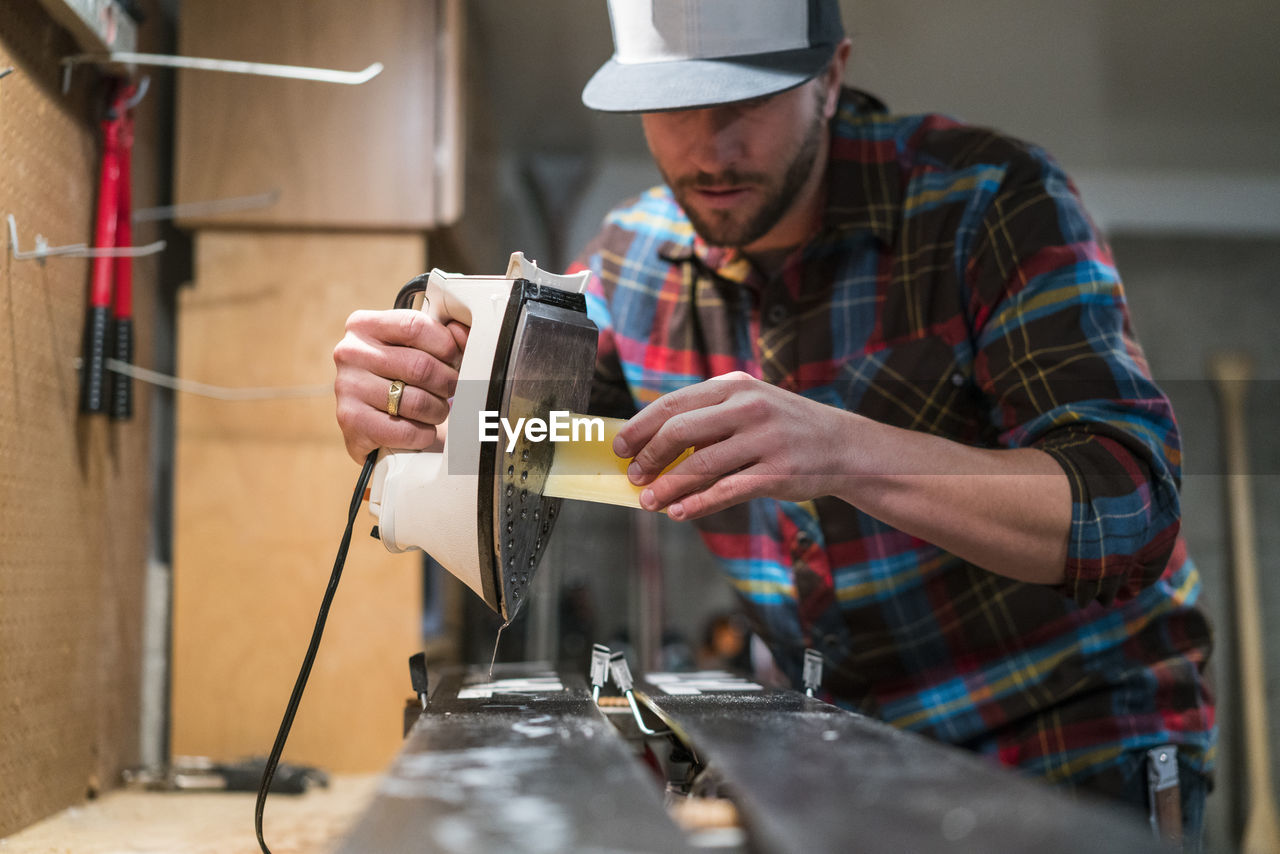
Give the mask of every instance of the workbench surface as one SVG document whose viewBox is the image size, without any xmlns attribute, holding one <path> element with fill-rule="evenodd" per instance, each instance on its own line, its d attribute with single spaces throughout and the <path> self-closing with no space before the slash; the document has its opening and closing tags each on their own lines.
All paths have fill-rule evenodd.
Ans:
<svg viewBox="0 0 1280 854">
<path fill-rule="evenodd" d="M 253 831 L 255 793 L 166 793 L 162 792 L 112 791 L 97 799 L 63 811 L 0 842 L 0 854 L 242 854 L 258 854 L 259 850 Z M 267 801 L 265 815 L 265 837 L 274 854 L 320 854 L 331 851 L 372 797 L 378 775 L 333 776 L 328 788 L 316 789 L 302 796 L 272 794 Z"/>
</svg>

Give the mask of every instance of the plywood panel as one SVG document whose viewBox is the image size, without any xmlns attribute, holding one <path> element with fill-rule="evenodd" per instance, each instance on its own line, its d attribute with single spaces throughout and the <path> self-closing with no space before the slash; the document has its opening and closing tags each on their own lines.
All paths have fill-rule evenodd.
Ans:
<svg viewBox="0 0 1280 854">
<path fill-rule="evenodd" d="M 330 393 L 317 398 L 253 402 L 220 402 L 183 395 L 179 401 L 176 473 L 173 751 L 229 758 L 268 751 L 304 652 L 331 567 L 358 467 L 347 457 L 334 418 Z M 195 282 L 180 302 L 179 372 L 188 378 L 227 386 L 289 386 L 332 383 L 332 349 L 341 336 L 345 317 L 356 308 L 389 305 L 402 283 L 422 271 L 426 240 L 420 236 L 234 231 L 202 231 L 196 237 Z M 406 659 L 419 645 L 420 573 L 415 555 L 389 555 L 368 533 L 373 520 L 362 513 L 327 632 L 285 757 L 339 771 L 374 771 L 386 765 L 400 741 L 403 699 L 409 694 Z"/>
<path fill-rule="evenodd" d="M 180 22 L 180 49 L 186 55 L 354 70 L 382 61 L 386 69 L 370 82 L 355 86 L 193 71 L 180 73 L 176 134 L 175 199 L 183 203 L 281 190 L 280 200 L 269 208 L 185 219 L 183 225 L 234 224 L 376 228 L 430 228 L 456 217 L 456 186 L 437 177 L 460 174 L 461 153 L 456 138 L 458 40 L 448 30 L 458 27 L 458 0 L 380 0 L 375 9 L 342 0 L 184 0 Z"/>
<path fill-rule="evenodd" d="M 83 259 L 13 260 L 6 233 L 0 258 L 0 838 L 57 809 L 82 801 L 87 792 L 117 785 L 120 769 L 138 762 L 142 595 L 147 546 L 150 390 L 137 388 L 134 420 L 122 423 L 79 416 L 75 360 L 79 357 L 89 263 Z M 23 250 L 32 248 L 38 232 L 55 244 L 90 241 L 97 166 L 95 111 L 86 86 L 60 95 L 58 59 L 76 47 L 36 3 L 0 2 L 0 67 L 14 66 L 14 73 L 0 80 L 0 216 L 15 215 Z M 151 323 L 157 277 L 155 258 L 137 262 L 134 277 L 138 360 L 148 361 L 152 350 Z M 154 122 L 145 114 L 139 123 L 135 197 L 141 206 L 155 198 Z M 148 228 L 138 228 L 140 239 L 154 239 Z"/>
</svg>

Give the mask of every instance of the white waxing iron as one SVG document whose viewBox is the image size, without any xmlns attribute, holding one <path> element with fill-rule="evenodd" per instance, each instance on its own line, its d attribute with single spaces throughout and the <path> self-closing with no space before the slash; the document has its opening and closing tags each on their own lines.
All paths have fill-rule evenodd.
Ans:
<svg viewBox="0 0 1280 854">
<path fill-rule="evenodd" d="M 564 277 L 543 271 L 520 253 L 512 254 L 505 276 L 456 275 L 435 270 L 408 283 L 397 298 L 396 307 L 409 307 L 421 295 L 421 309 L 443 324 L 454 319 L 470 327 L 441 451 L 382 450 L 373 473 L 368 506 L 378 520 L 377 535 L 391 552 L 421 548 L 480 596 L 505 621 L 513 618 L 525 598 L 556 518 L 561 500 L 543 494 L 555 447 L 551 441 L 530 441 L 523 432 L 512 441 L 500 428 L 494 441 L 480 441 L 481 417 L 516 425 L 522 417 L 548 419 L 552 412 L 581 412 L 587 407 L 596 355 L 598 329 L 587 317 L 584 296 L 588 273 Z"/>
</svg>

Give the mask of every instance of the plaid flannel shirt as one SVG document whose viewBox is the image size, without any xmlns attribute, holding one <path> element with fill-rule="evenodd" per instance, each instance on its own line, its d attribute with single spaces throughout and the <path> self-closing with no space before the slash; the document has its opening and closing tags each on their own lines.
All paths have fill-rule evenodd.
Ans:
<svg viewBox="0 0 1280 854">
<path fill-rule="evenodd" d="M 666 392 L 733 370 L 893 425 L 989 448 L 1036 447 L 1052 455 L 1069 477 L 1073 504 L 1065 584 L 1056 588 L 1017 581 L 989 572 L 830 497 L 799 503 L 760 498 L 696 522 L 783 670 L 798 685 L 804 647 L 820 649 L 826 661 L 824 688 L 835 701 L 1054 780 L 1078 782 L 1117 765 L 1132 751 L 1175 742 L 1191 767 L 1206 771 L 1212 763 L 1215 712 L 1203 669 L 1212 643 L 1207 620 L 1197 606 L 1200 579 L 1179 535 L 1179 436 L 1169 402 L 1153 382 L 1129 323 L 1123 291 L 1108 248 L 1093 227 L 1067 177 L 1041 149 L 939 116 L 890 117 L 871 97 L 846 89 L 832 124 L 825 212 L 820 230 L 767 278 L 736 250 L 710 247 L 699 238 L 665 186 L 612 211 L 575 268 L 592 271 L 587 310 L 601 329 L 593 412 L 628 415 Z"/>
</svg>

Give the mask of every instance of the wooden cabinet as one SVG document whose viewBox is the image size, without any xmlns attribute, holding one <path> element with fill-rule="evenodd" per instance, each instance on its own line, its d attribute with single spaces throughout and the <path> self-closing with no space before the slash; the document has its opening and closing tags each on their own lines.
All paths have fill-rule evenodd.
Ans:
<svg viewBox="0 0 1280 854">
<path fill-rule="evenodd" d="M 300 665 L 337 548 L 359 466 L 347 457 L 333 414 L 332 396 L 222 402 L 184 394 L 178 399 L 175 504 L 172 742 L 174 752 L 230 759 L 268 751 Z M 313 386 L 333 381 L 331 352 L 350 310 L 389 303 L 400 283 L 419 273 L 425 249 L 422 235 L 209 229 L 198 234 L 195 245 L 195 287 L 183 291 L 180 306 L 178 367 L 185 376 L 224 386 Z M 405 661 L 421 645 L 421 568 L 417 555 L 392 555 L 367 533 L 375 520 L 362 508 L 326 633 L 285 757 L 339 772 L 380 771 L 400 744 L 403 701 L 411 693 Z"/>
<path fill-rule="evenodd" d="M 179 52 L 189 56 L 356 70 L 381 61 L 385 70 L 368 82 L 357 86 L 206 71 L 180 71 L 176 115 L 175 202 L 188 203 L 280 191 L 279 200 L 269 207 L 227 214 L 192 216 L 179 220 L 186 227 L 217 225 L 427 230 L 452 223 L 461 213 L 462 152 L 460 134 L 461 0 L 387 0 L 366 4 L 325 0 L 184 0 L 179 21 Z"/>
<path fill-rule="evenodd" d="M 181 71 L 176 106 L 175 201 L 180 204 L 280 191 L 272 207 L 181 217 L 179 224 L 194 231 L 194 278 L 179 304 L 179 372 L 192 380 L 233 387 L 313 385 L 333 382 L 332 350 L 352 309 L 388 307 L 404 282 L 427 269 L 427 237 L 461 213 L 460 79 L 461 0 L 385 0 L 363 4 L 330 0 L 184 0 L 179 19 L 180 54 L 189 56 L 356 70 L 380 61 L 386 70 L 359 86 L 201 71 Z M 334 417 L 331 393 L 313 398 L 228 402 L 185 396 L 179 400 L 176 458 L 172 730 L 174 751 L 227 759 L 268 749 L 299 664 L 339 537 L 358 466 L 348 459 Z M 399 743 L 407 657 L 421 647 L 421 567 L 414 555 L 391 555 L 366 535 L 373 521 L 362 513 L 349 557 L 350 565 L 285 758 L 321 765 L 331 771 L 375 771 L 388 761 Z"/>
</svg>

